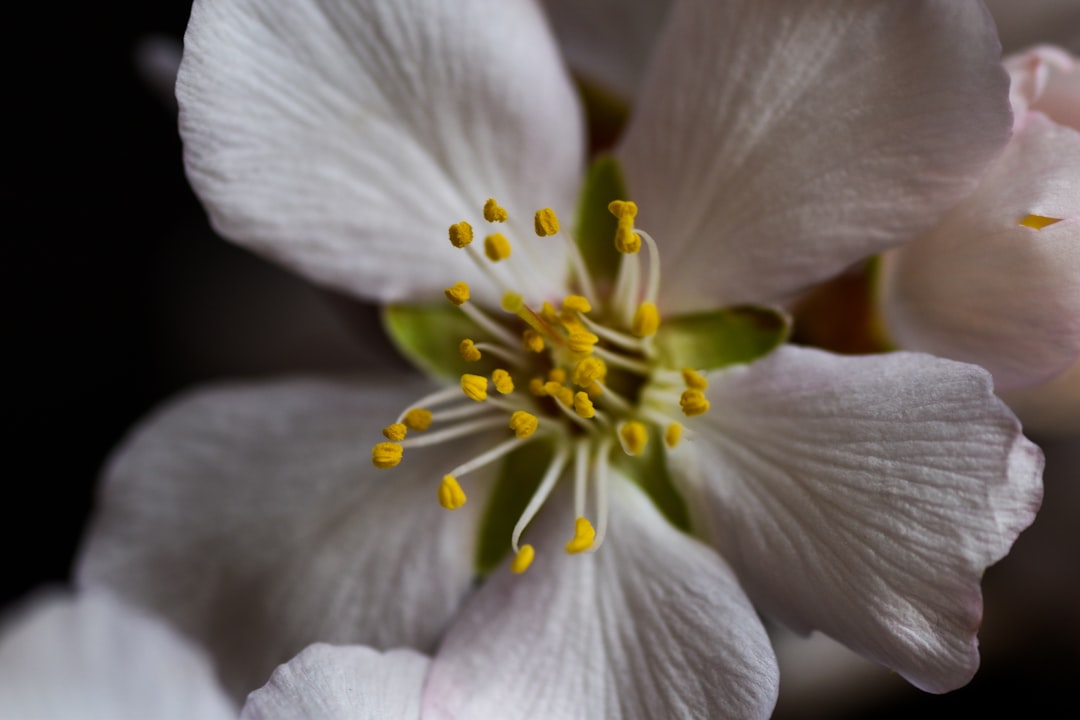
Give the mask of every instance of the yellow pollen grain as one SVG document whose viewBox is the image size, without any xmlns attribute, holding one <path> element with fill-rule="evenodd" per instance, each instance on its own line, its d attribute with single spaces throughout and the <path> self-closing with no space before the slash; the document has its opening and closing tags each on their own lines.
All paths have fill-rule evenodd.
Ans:
<svg viewBox="0 0 1080 720">
<path fill-rule="evenodd" d="M 630 455 L 635 456 L 640 454 L 644 449 L 648 440 L 648 434 L 646 426 L 642 423 L 637 421 L 630 421 L 623 424 L 619 429 L 619 434 L 626 452 Z"/>
<path fill-rule="evenodd" d="M 489 198 L 485 203 L 483 207 L 483 215 L 486 221 L 490 223 L 498 222 L 500 223 L 505 222 L 508 218 L 508 214 L 506 210 L 498 204 L 494 198 Z"/>
<path fill-rule="evenodd" d="M 519 410 L 514 412 L 511 416 L 509 423 L 509 428 L 514 431 L 517 438 L 526 438 L 534 434 L 538 426 L 538 420 L 536 416 L 528 412 Z"/>
<path fill-rule="evenodd" d="M 636 336 L 641 338 L 650 337 L 656 333 L 659 327 L 660 319 L 657 307 L 653 303 L 647 302 L 643 302 L 638 307 L 633 318 L 631 326 L 632 333 Z"/>
<path fill-rule="evenodd" d="M 487 395 L 487 387 L 488 381 L 485 377 L 473 374 L 463 374 L 461 377 L 461 387 L 465 395 L 469 398 L 477 402 L 485 401 Z"/>
<path fill-rule="evenodd" d="M 576 554 L 589 549 L 592 545 L 595 539 L 595 530 L 587 518 L 583 517 L 578 517 L 575 521 L 575 527 L 574 536 L 566 545 L 566 552 L 569 554 Z"/>
<path fill-rule="evenodd" d="M 556 213 L 550 208 L 544 208 L 536 212 L 534 219 L 534 229 L 537 236 L 541 237 L 545 237 L 553 235 L 559 232 L 559 223 Z"/>
<path fill-rule="evenodd" d="M 1041 230 L 1045 227 L 1052 225 L 1061 221 L 1061 219 L 1033 214 L 1029 214 L 1019 222 L 1019 225 L 1037 230 Z"/>
<path fill-rule="evenodd" d="M 444 291 L 445 295 L 450 302 L 457 306 L 461 306 L 470 299 L 470 289 L 467 283 L 463 282 L 458 282 Z"/>
<path fill-rule="evenodd" d="M 682 376 L 687 388 L 690 389 L 703 391 L 707 389 L 708 385 L 706 378 L 691 368 L 686 368 L 682 370 Z"/>
<path fill-rule="evenodd" d="M 641 248 L 641 239 L 639 235 L 633 232 L 633 227 L 632 222 L 626 222 L 620 220 L 616 230 L 615 239 L 615 246 L 618 251 L 623 254 L 635 254 L 639 252 Z"/>
<path fill-rule="evenodd" d="M 374 466 L 381 469 L 385 469 L 395 467 L 401 462 L 403 451 L 403 446 L 394 442 L 381 442 L 374 446 L 372 452 L 372 459 Z"/>
<path fill-rule="evenodd" d="M 476 362 L 480 360 L 483 354 L 477 349 L 473 340 L 466 338 L 461 341 L 458 348 L 460 356 L 467 362 Z"/>
<path fill-rule="evenodd" d="M 382 431 L 382 433 L 388 440 L 397 442 L 405 439 L 407 432 L 407 428 L 405 424 L 401 423 L 395 423 L 385 427 Z"/>
<path fill-rule="evenodd" d="M 561 384 L 566 382 L 567 374 L 565 370 L 559 367 L 551 369 L 548 374 L 548 380 Z"/>
<path fill-rule="evenodd" d="M 409 429 L 417 431 L 425 431 L 431 424 L 433 419 L 433 415 L 431 411 L 423 408 L 411 408 L 405 415 L 403 422 Z"/>
<path fill-rule="evenodd" d="M 621 220 L 627 218 L 631 220 L 635 219 L 638 211 L 637 205 L 633 201 L 613 200 L 608 205 L 609 212 L 617 218 Z"/>
<path fill-rule="evenodd" d="M 522 574 L 529 568 L 535 556 L 534 546 L 526 544 L 521 547 L 512 562 L 510 568 L 514 574 Z"/>
<path fill-rule="evenodd" d="M 595 356 L 591 356 L 582 359 L 576 364 L 573 374 L 573 380 L 574 384 L 582 388 L 588 388 L 593 385 L 595 381 L 602 381 L 606 378 L 607 369 L 606 364 L 603 359 Z"/>
<path fill-rule="evenodd" d="M 501 302 L 501 308 L 507 312 L 514 313 L 521 311 L 524 307 L 524 298 L 520 293 L 509 291 L 503 295 Z"/>
<path fill-rule="evenodd" d="M 595 409 L 593 403 L 586 392 L 579 391 L 574 396 L 574 407 L 576 414 L 583 418 L 590 419 L 595 416 Z"/>
<path fill-rule="evenodd" d="M 670 423 L 666 429 L 664 437 L 665 444 L 670 448 L 676 447 L 682 438 L 683 426 L 678 423 Z"/>
<path fill-rule="evenodd" d="M 680 401 L 680 406 L 684 414 L 688 416 L 696 416 L 704 414 L 709 410 L 710 404 L 702 391 L 695 389 L 688 389 L 681 394 Z"/>
<path fill-rule="evenodd" d="M 573 407 L 574 394 L 571 389 L 557 382 L 551 381 L 544 384 L 544 390 L 546 394 L 557 399 L 559 402 L 568 407 Z"/>
<path fill-rule="evenodd" d="M 514 384 L 511 375 L 504 369 L 495 369 L 492 375 L 492 381 L 497 391 L 501 394 L 508 394 L 513 392 L 514 388 Z"/>
<path fill-rule="evenodd" d="M 438 490 L 438 499 L 441 506 L 448 510 L 455 510 L 461 507 L 465 504 L 467 499 L 463 490 L 457 480 L 450 474 L 444 476 Z"/>
<path fill-rule="evenodd" d="M 493 262 L 498 262 L 511 256 L 511 247 L 507 238 L 501 233 L 494 233 L 486 237 L 484 243 L 485 255 Z"/>
<path fill-rule="evenodd" d="M 591 311 L 591 306 L 588 300 L 584 296 L 578 295 L 569 295 L 563 300 L 562 307 L 563 313 L 570 312 L 579 313 L 587 313 Z"/>
<path fill-rule="evenodd" d="M 534 377 L 529 382 L 529 389 L 532 394 L 537 397 L 542 397 L 546 396 L 545 383 L 542 377 Z"/>
<path fill-rule="evenodd" d="M 574 353 L 581 354 L 588 354 L 592 352 L 594 346 L 599 340 L 598 336 L 585 330 L 576 330 L 569 333 L 567 340 L 567 345 Z"/>
<path fill-rule="evenodd" d="M 465 220 L 449 226 L 449 239 L 452 245 L 457 248 L 463 248 L 471 243 L 474 236 L 472 226 Z"/>
<path fill-rule="evenodd" d="M 543 336 L 538 332 L 530 328 L 523 332 L 522 343 L 525 349 L 535 353 L 539 353 L 543 351 L 545 347 L 545 342 Z"/>
</svg>

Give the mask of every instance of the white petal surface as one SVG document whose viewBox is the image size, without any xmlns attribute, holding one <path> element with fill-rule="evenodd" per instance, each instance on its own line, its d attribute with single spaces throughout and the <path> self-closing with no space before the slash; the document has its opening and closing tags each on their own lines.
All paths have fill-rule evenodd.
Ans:
<svg viewBox="0 0 1080 720">
<path fill-rule="evenodd" d="M 973 188 L 978 175 L 1006 142 L 1011 124 L 1005 75 L 993 26 L 981 5 L 973 2 L 868 2 L 864 3 L 688 0 L 675 5 L 621 147 L 629 192 L 640 208 L 637 224 L 655 236 L 664 254 L 665 274 L 680 279 L 662 288 L 663 312 L 672 313 L 740 302 L 766 302 L 782 298 L 837 273 L 852 262 L 908 240 L 929 229 L 943 212 Z"/>
<path fill-rule="evenodd" d="M 490 436 L 409 452 L 397 468 L 379 471 L 372 466 L 371 447 L 383 439 L 379 431 L 430 388 L 429 384 L 387 375 L 360 384 L 302 379 L 209 388 L 182 397 L 148 419 L 120 448 L 107 469 L 97 515 L 77 570 L 82 585 L 113 587 L 128 598 L 164 614 L 213 650 L 230 690 L 242 696 L 263 683 L 274 668 L 313 642 L 432 648 L 472 582 L 477 517 L 483 505 L 487 482 L 484 470 L 461 479 L 470 502 L 452 514 L 437 505 L 438 479 L 454 466 L 494 443 Z"/>
<path fill-rule="evenodd" d="M 472 720 L 530 718 L 586 719 L 673 718 L 766 718 L 771 712 L 777 693 L 777 665 L 763 626 L 725 563 L 704 545 L 674 529 L 628 479 L 612 477 L 610 526 L 605 542 L 596 553 L 568 556 L 563 549 L 575 526 L 568 504 L 546 506 L 524 538 L 536 547 L 536 561 L 523 575 L 516 576 L 503 566 L 477 593 L 456 620 L 432 664 L 424 698 L 424 720 Z"/>
<path fill-rule="evenodd" d="M 1029 386 L 1048 380 L 1080 359 L 1080 132 L 1056 125 L 1040 114 L 1033 114 L 1021 128 L 973 195 L 960 204 L 929 234 L 884 256 L 879 286 L 888 333 L 899 346 L 981 365 L 991 371 L 998 390 Z M 1029 213 L 1064 220 L 1037 230 L 1019 224 Z"/>
<path fill-rule="evenodd" d="M 237 716 L 214 676 L 210 657 L 161 622 L 104 594 L 89 593 L 73 597 L 56 591 L 32 596 L 17 612 L 7 617 L 0 631 L 0 717 L 12 720 L 226 720 Z"/>
<path fill-rule="evenodd" d="M 1015 123 L 1019 126 L 1025 122 L 1029 110 L 1042 113 L 1055 122 L 1080 131 L 1080 62 L 1062 49 L 1051 46 L 1039 46 L 1005 59 L 1005 66 L 1011 76 L 1010 95 Z"/>
<path fill-rule="evenodd" d="M 447 242 L 447 227 L 465 218 L 486 233 L 479 211 L 488 197 L 495 196 L 518 221 L 508 232 L 531 235 L 532 212 L 540 208 L 571 209 L 582 162 L 582 127 L 579 106 L 541 11 L 531 0 L 402 0 L 394 2 L 339 0 L 196 0 L 189 23 L 177 90 L 188 175 L 219 232 L 316 280 L 361 297 L 385 301 L 430 299 L 458 280 L 475 281 L 482 277 L 463 252 L 455 252 Z M 533 253 L 534 273 L 551 283 L 563 280 L 563 245 L 556 241 Z M 499 295 L 478 281 L 476 292 L 496 299 Z"/>
<path fill-rule="evenodd" d="M 753 364 L 711 374 L 708 393 L 714 409 L 696 425 L 694 452 L 675 453 L 677 475 L 688 491 L 700 493 L 699 519 L 760 609 L 801 632 L 817 628 L 860 653 L 891 668 L 922 689 L 940 693 L 966 684 L 978 666 L 976 634 L 982 611 L 980 580 L 984 569 L 1004 556 L 1020 531 L 1031 523 L 1041 499 L 1042 452 L 1019 433 L 1019 423 L 992 393 L 988 375 L 977 367 L 912 353 L 849 358 L 788 346 Z"/>
<path fill-rule="evenodd" d="M 267 684 L 250 695 L 241 714 L 241 720 L 296 720 L 302 718 L 316 720 L 419 720 L 421 691 L 429 661 L 426 657 L 412 650 L 399 649 L 381 653 L 370 648 L 358 646 L 337 647 L 325 644 L 316 644 L 308 647 L 296 657 L 276 670 Z"/>
</svg>

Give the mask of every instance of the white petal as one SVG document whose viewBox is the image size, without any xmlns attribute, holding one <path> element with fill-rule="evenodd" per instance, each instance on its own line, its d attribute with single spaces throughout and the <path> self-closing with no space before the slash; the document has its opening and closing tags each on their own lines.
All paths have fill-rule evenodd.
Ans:
<svg viewBox="0 0 1080 720">
<path fill-rule="evenodd" d="M 126 597 L 166 615 L 214 652 L 229 688 L 242 696 L 264 682 L 274 667 L 315 641 L 432 648 L 472 582 L 475 550 L 475 527 L 489 481 L 482 470 L 461 479 L 470 502 L 452 514 L 437 505 L 437 485 L 444 473 L 494 442 L 489 436 L 408 452 L 397 469 L 375 470 L 370 447 L 383 439 L 379 431 L 430 388 L 427 384 L 388 375 L 360 384 L 297 380 L 216 387 L 187 395 L 152 416 L 120 449 L 107 470 L 99 509 L 77 571 L 83 585 L 114 587 Z"/>
<path fill-rule="evenodd" d="M 177 85 L 188 175 L 221 234 L 264 253 L 315 280 L 359 296 L 383 301 L 430 299 L 458 280 L 478 281 L 480 272 L 447 242 L 447 227 L 461 220 L 475 221 L 479 233 L 487 232 L 479 211 L 488 197 L 495 196 L 516 219 L 510 234 L 531 235 L 532 212 L 542 207 L 571 208 L 582 161 L 581 111 L 541 12 L 531 0 L 420 1 L 291 0 L 269 4 L 255 0 L 198 0 L 194 5 Z M 563 280 L 563 244 L 556 242 L 533 254 L 534 273 L 552 282 Z M 477 295 L 499 297 L 477 281 Z M 515 253 L 526 254 L 525 244 L 517 243 Z"/>
<path fill-rule="evenodd" d="M 419 720 L 421 690 L 429 663 L 428 658 L 414 651 L 402 649 L 381 653 L 367 647 L 355 646 L 338 647 L 316 643 L 275 671 L 267 685 L 251 693 L 241 713 L 241 720 L 296 720 L 300 718 L 315 720 Z"/>
<path fill-rule="evenodd" d="M 1080 131 L 1080 62 L 1062 49 L 1051 46 L 1039 46 L 1005 59 L 1005 66 L 1011 77 L 1010 95 L 1014 116 L 1014 123 L 1019 127 L 1026 121 L 1028 110 L 1040 112 L 1055 122 Z"/>
<path fill-rule="evenodd" d="M 7 619 L 0 635 L 0 717 L 16 720 L 184 720 L 227 720 L 236 714 L 217 682 L 208 656 L 163 623 L 104 594 L 90 593 L 73 597 L 57 592 L 35 595 Z"/>
<path fill-rule="evenodd" d="M 594 553 L 568 556 L 562 547 L 573 533 L 574 520 L 567 503 L 547 505 L 525 539 L 536 547 L 536 561 L 522 576 L 513 575 L 504 566 L 484 585 L 455 622 L 432 664 L 424 698 L 424 719 L 604 718 L 608 719 L 685 717 L 762 718 L 769 716 L 778 690 L 775 659 L 760 621 L 724 562 L 706 547 L 671 527 L 637 488 L 623 477 L 613 476 L 610 527 L 604 544 Z"/>
<path fill-rule="evenodd" d="M 758 362 L 709 375 L 712 409 L 696 427 L 696 453 L 673 453 L 683 485 L 702 496 L 699 522 L 712 536 L 760 609 L 801 632 L 817 628 L 867 657 L 888 666 L 922 689 L 942 693 L 969 681 L 978 664 L 976 634 L 982 611 L 980 580 L 984 569 L 1005 555 L 1020 531 L 1031 523 L 1041 499 L 1042 454 L 1020 433 L 1017 420 L 991 392 L 988 374 L 977 367 L 912 353 L 845 358 L 809 349 L 784 347 Z"/>
<path fill-rule="evenodd" d="M 638 225 L 656 237 L 664 253 L 665 273 L 680 280 L 663 288 L 663 311 L 670 313 L 732 303 L 774 301 L 841 271 L 852 262 L 915 237 L 933 225 L 942 212 L 972 190 L 979 174 L 1005 143 L 1011 123 L 1006 81 L 992 24 L 981 5 L 964 2 L 882 2 L 864 3 L 695 0 L 677 4 L 659 45 L 621 149 L 630 194 L 640 207 Z"/>
<path fill-rule="evenodd" d="M 1028 119 L 974 193 L 946 216 L 942 223 L 925 236 L 885 256 L 879 285 L 884 316 L 890 336 L 899 346 L 981 365 L 991 371 L 998 390 L 1034 385 L 1055 376 L 1080 358 L 1080 132 L 1058 126 L 1037 113 Z M 1019 224 L 1029 213 L 1064 220 L 1037 230 Z"/>
</svg>

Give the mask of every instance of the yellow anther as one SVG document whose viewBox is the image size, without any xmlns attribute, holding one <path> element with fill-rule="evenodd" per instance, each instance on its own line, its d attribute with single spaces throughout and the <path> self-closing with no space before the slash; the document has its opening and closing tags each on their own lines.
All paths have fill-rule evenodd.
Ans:
<svg viewBox="0 0 1080 720">
<path fill-rule="evenodd" d="M 463 248 L 472 242 L 473 238 L 473 228 L 467 221 L 461 221 L 449 227 L 449 238 L 452 245 L 457 248 Z"/>
<path fill-rule="evenodd" d="M 646 427 L 643 423 L 636 421 L 630 421 L 623 424 L 618 431 L 625 451 L 632 456 L 639 455 L 644 449 L 648 440 L 648 432 Z"/>
<path fill-rule="evenodd" d="M 635 254 L 640 251 L 641 245 L 641 239 L 639 235 L 633 232 L 632 223 L 626 223 L 620 219 L 615 236 L 615 246 L 618 251 L 623 254 Z"/>
<path fill-rule="evenodd" d="M 394 442 L 381 442 L 374 446 L 372 452 L 372 457 L 373 463 L 377 468 L 384 469 L 395 467 L 401 462 L 403 451 L 403 446 Z"/>
<path fill-rule="evenodd" d="M 603 393 L 603 388 L 598 382 L 594 382 L 585 389 L 585 390 L 590 397 L 594 399 L 600 397 Z"/>
<path fill-rule="evenodd" d="M 560 321 L 559 314 L 551 303 L 544 301 L 541 306 L 540 315 L 541 318 L 550 325 L 557 325 Z"/>
<path fill-rule="evenodd" d="M 571 312 L 576 313 L 587 313 L 591 311 L 591 306 L 588 300 L 584 296 L 578 295 L 569 295 L 563 300 L 562 307 L 563 313 Z"/>
<path fill-rule="evenodd" d="M 589 388 L 596 381 L 603 381 L 606 377 L 607 368 L 605 362 L 601 358 L 594 356 L 589 356 L 579 361 L 576 365 L 573 372 L 573 381 L 575 385 L 584 388 Z"/>
<path fill-rule="evenodd" d="M 469 398 L 475 401 L 480 402 L 486 399 L 487 395 L 487 387 L 488 381 L 485 377 L 473 374 L 463 374 L 461 377 L 461 387 L 465 395 Z"/>
<path fill-rule="evenodd" d="M 559 229 L 559 223 L 556 213 L 550 208 L 544 208 L 536 212 L 534 222 L 534 227 L 536 235 L 540 237 L 546 237 L 558 233 Z"/>
<path fill-rule="evenodd" d="M 550 381 L 544 384 L 544 390 L 546 394 L 557 399 L 559 402 L 568 407 L 572 407 L 574 399 L 573 391 L 569 388 L 557 382 Z"/>
<path fill-rule="evenodd" d="M 570 332 L 567 338 L 567 345 L 574 353 L 583 354 L 588 354 L 592 352 L 593 347 L 599 340 L 598 336 L 586 330 L 575 330 Z"/>
<path fill-rule="evenodd" d="M 528 412 L 519 410 L 514 412 L 511 416 L 509 423 L 509 428 L 514 431 L 517 438 L 526 438 L 532 435 L 536 430 L 538 426 L 538 420 L 536 416 Z"/>
<path fill-rule="evenodd" d="M 567 375 L 566 371 L 560 367 L 555 367 L 550 370 L 548 374 L 548 380 L 561 384 L 566 382 Z"/>
<path fill-rule="evenodd" d="M 424 431 L 431 425 L 433 416 L 431 411 L 423 408 L 411 408 L 405 415 L 403 422 L 409 429 L 417 431 Z"/>
<path fill-rule="evenodd" d="M 401 423 L 395 423 L 385 427 L 382 431 L 382 433 L 388 440 L 397 442 L 405 439 L 407 432 L 407 428 L 405 424 Z"/>
<path fill-rule="evenodd" d="M 541 397 L 546 396 L 545 383 L 541 377 L 533 377 L 529 383 L 529 390 L 534 396 Z"/>
<path fill-rule="evenodd" d="M 521 294 L 512 291 L 508 291 L 503 296 L 501 302 L 501 307 L 506 311 L 512 313 L 517 313 L 524 308 L 524 299 Z"/>
<path fill-rule="evenodd" d="M 492 374 L 492 381 L 497 391 L 501 394 L 508 394 L 513 392 L 514 388 L 514 384 L 509 372 L 504 369 L 496 369 Z"/>
<path fill-rule="evenodd" d="M 545 347 L 545 342 L 543 336 L 535 330 L 528 329 L 523 332 L 522 340 L 524 348 L 535 353 L 539 353 L 543 351 Z"/>
<path fill-rule="evenodd" d="M 500 206 L 494 198 L 489 198 L 485 203 L 483 209 L 483 215 L 486 221 L 492 223 L 497 222 L 502 223 L 508 219 L 508 214 L 506 210 Z"/>
<path fill-rule="evenodd" d="M 506 259 L 511 255 L 511 247 L 507 238 L 502 233 L 494 233 L 486 237 L 484 242 L 485 254 L 491 261 L 496 262 Z"/>
<path fill-rule="evenodd" d="M 470 299 L 470 289 L 467 283 L 463 282 L 458 282 L 445 290 L 445 295 L 450 302 L 459 307 Z"/>
<path fill-rule="evenodd" d="M 574 396 L 574 407 L 576 414 L 583 418 L 590 419 L 595 416 L 595 410 L 591 400 L 586 392 L 579 391 Z"/>
<path fill-rule="evenodd" d="M 455 510 L 463 506 L 466 502 L 466 495 L 457 480 L 451 475 L 445 475 L 438 489 L 438 497 L 440 505 L 447 510 Z"/>
<path fill-rule="evenodd" d="M 682 438 L 683 426 L 678 423 L 671 423 L 666 429 L 664 437 L 665 444 L 670 448 L 676 447 Z"/>
<path fill-rule="evenodd" d="M 459 345 L 459 353 L 464 360 L 468 362 L 475 362 L 480 360 L 483 354 L 477 349 L 473 340 L 466 338 L 461 341 Z"/>
<path fill-rule="evenodd" d="M 512 562 L 510 568 L 513 573 L 520 574 L 526 571 L 531 564 L 535 556 L 534 546 L 526 544 L 521 547 Z"/>
<path fill-rule="evenodd" d="M 690 389 L 703 391 L 707 389 L 708 385 L 707 379 L 693 369 L 689 368 L 682 369 L 682 376 L 687 388 Z"/>
<path fill-rule="evenodd" d="M 609 211 L 617 218 L 621 220 L 625 218 L 632 220 L 635 219 L 638 211 L 637 205 L 632 201 L 614 200 L 609 203 L 608 207 Z"/>
<path fill-rule="evenodd" d="M 1031 228 L 1036 230 L 1040 230 L 1050 225 L 1060 222 L 1061 218 L 1056 218 L 1032 214 L 1028 214 L 1019 224 L 1022 226 Z"/>
<path fill-rule="evenodd" d="M 595 530 L 586 517 L 578 517 L 575 522 L 575 530 L 573 539 L 566 544 L 566 552 L 569 554 L 576 554 L 589 549 L 592 545 L 595 539 Z"/>
<path fill-rule="evenodd" d="M 702 391 L 695 389 L 688 389 L 681 394 L 680 401 L 680 406 L 684 414 L 688 416 L 696 416 L 704 414 L 709 410 L 710 404 Z"/>
<path fill-rule="evenodd" d="M 647 302 L 643 302 L 638 307 L 633 318 L 631 328 L 633 334 L 638 337 L 649 337 L 655 334 L 659 327 L 660 319 L 657 307 L 653 303 Z"/>
</svg>

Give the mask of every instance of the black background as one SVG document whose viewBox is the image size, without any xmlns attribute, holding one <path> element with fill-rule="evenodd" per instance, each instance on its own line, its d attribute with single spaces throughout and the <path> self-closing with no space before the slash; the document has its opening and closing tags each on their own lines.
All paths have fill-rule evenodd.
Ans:
<svg viewBox="0 0 1080 720">
<path fill-rule="evenodd" d="M 9 146 L 7 216 L 11 220 L 3 246 L 6 379 L 9 395 L 0 541 L 5 552 L 0 610 L 33 589 L 66 580 L 102 463 L 130 426 L 157 403 L 181 389 L 213 378 L 356 369 L 370 356 L 341 318 L 339 303 L 284 272 L 215 237 L 184 179 L 173 106 L 136 71 L 135 53 L 149 37 L 179 42 L 186 24 L 189 1 L 82 5 L 12 23 L 25 43 L 8 65 Z M 944 697 L 927 696 L 897 681 L 852 708 L 823 710 L 810 703 L 782 704 L 777 717 L 952 717 L 959 711 L 1023 711 L 1025 717 L 1055 717 L 1057 702 L 1076 707 L 1080 602 L 1077 479 L 1048 480 L 1046 510 L 1009 559 L 987 573 L 987 617 L 983 632 L 984 667 L 970 686 Z"/>
</svg>

